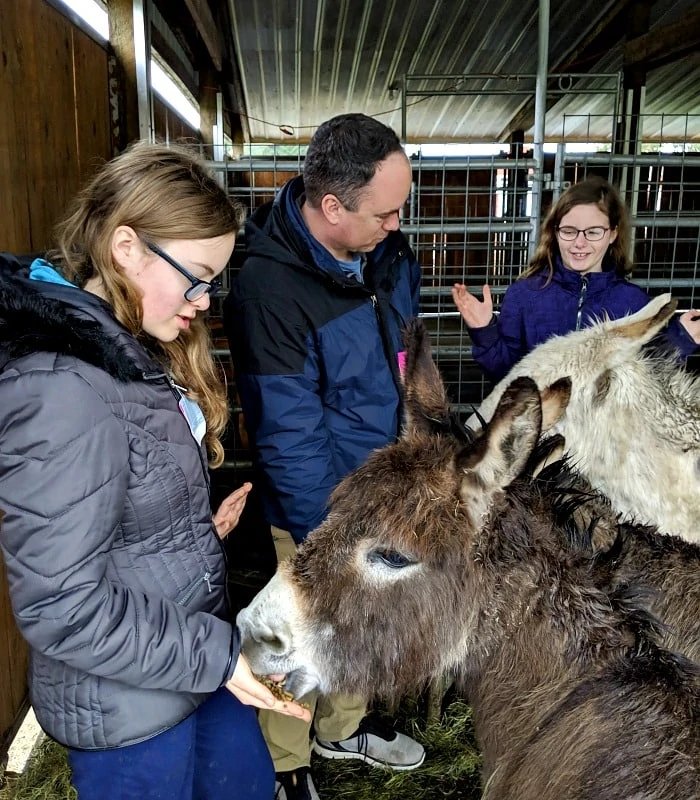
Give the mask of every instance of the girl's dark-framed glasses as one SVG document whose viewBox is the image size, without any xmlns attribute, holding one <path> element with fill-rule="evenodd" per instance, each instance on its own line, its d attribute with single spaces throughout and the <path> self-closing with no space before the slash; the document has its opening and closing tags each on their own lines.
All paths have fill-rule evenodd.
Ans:
<svg viewBox="0 0 700 800">
<path fill-rule="evenodd" d="M 222 288 L 222 283 L 220 279 L 215 279 L 210 282 L 197 278 L 153 242 L 147 241 L 145 243 L 148 249 L 161 258 L 185 277 L 191 282 L 191 286 L 184 292 L 184 298 L 190 302 L 194 302 L 202 297 L 206 294 L 212 294 L 218 291 Z"/>
<path fill-rule="evenodd" d="M 579 233 L 582 233 L 587 241 L 599 241 L 604 238 L 605 233 L 611 228 L 599 226 L 589 227 L 585 229 L 578 229 L 574 227 L 566 226 L 561 227 L 557 227 L 557 233 L 562 240 L 569 241 L 573 241 L 577 238 Z"/>
</svg>

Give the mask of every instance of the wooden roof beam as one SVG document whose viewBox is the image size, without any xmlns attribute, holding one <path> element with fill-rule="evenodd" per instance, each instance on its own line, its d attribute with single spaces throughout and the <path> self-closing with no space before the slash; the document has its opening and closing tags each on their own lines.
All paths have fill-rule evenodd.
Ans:
<svg viewBox="0 0 700 800">
<path fill-rule="evenodd" d="M 223 64 L 223 50 L 219 30 L 206 0 L 185 0 L 185 4 L 191 16 L 207 49 L 213 65 L 217 72 L 221 72 Z"/>
<path fill-rule="evenodd" d="M 628 41 L 624 47 L 624 64 L 625 68 L 641 65 L 647 70 L 654 69 L 677 60 L 691 53 L 700 50 L 700 8 L 696 8 L 677 21 L 666 26 L 649 32 Z"/>
</svg>

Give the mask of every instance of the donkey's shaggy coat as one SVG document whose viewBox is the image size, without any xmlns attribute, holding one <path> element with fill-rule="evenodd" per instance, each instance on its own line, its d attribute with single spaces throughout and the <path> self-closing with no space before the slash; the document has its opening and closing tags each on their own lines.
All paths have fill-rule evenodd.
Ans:
<svg viewBox="0 0 700 800">
<path fill-rule="evenodd" d="M 616 579 L 611 561 L 603 566 L 589 548 L 568 546 L 555 495 L 526 473 L 541 427 L 541 397 L 533 381 L 521 377 L 505 392 L 483 436 L 470 443 L 451 422 L 447 402 L 423 329 L 418 324 L 409 335 L 406 375 L 408 420 L 402 440 L 371 455 L 366 464 L 342 482 L 332 497 L 332 512 L 238 619 L 244 651 L 256 673 L 288 673 L 288 688 L 299 696 L 311 688 L 392 696 L 420 686 L 428 679 L 452 670 L 473 706 L 476 732 L 483 754 L 484 797 L 493 800 L 660 800 L 685 800 L 698 796 L 700 761 L 700 684 L 698 667 L 656 645 L 656 623 L 638 599 L 645 587 Z"/>
<path fill-rule="evenodd" d="M 562 529 L 567 546 L 597 554 L 595 574 L 601 586 L 614 590 L 616 586 L 631 584 L 647 586 L 648 594 L 639 598 L 663 624 L 661 641 L 664 647 L 683 654 L 693 661 L 700 663 L 700 545 L 685 541 L 677 536 L 661 534 L 653 527 L 622 521 L 605 496 L 595 491 L 581 475 L 570 467 L 570 459 L 558 460 L 543 468 L 541 464 L 551 461 L 551 452 L 561 450 L 561 437 L 555 436 L 541 440 L 530 461 L 537 475 L 533 478 L 542 493 L 550 494 L 557 524 Z"/>
<path fill-rule="evenodd" d="M 677 364 L 674 353 L 664 353 L 642 348 L 661 330 L 676 309 L 669 295 L 658 296 L 636 314 L 549 339 L 523 358 L 493 390 L 470 421 L 471 427 L 480 428 L 479 418 L 490 419 L 506 387 L 518 376 L 529 376 L 542 390 L 565 376 L 571 379 L 571 396 L 565 412 L 552 430 L 565 436 L 567 449 L 579 471 L 598 489 L 609 497 L 615 509 L 646 524 L 656 525 L 661 532 L 676 534 L 689 541 L 700 542 L 700 378 L 694 378 Z"/>
</svg>

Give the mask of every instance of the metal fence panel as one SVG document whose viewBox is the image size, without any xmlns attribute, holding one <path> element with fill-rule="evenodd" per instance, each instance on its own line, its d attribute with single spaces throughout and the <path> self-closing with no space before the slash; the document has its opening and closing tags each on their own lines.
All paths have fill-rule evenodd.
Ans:
<svg viewBox="0 0 700 800">
<path fill-rule="evenodd" d="M 402 215 L 402 229 L 409 239 L 422 268 L 421 310 L 432 335 L 438 365 L 445 377 L 452 400 L 466 412 L 484 396 L 490 388 L 472 358 L 469 336 L 451 299 L 451 286 L 459 281 L 478 291 L 488 282 L 494 294 L 496 314 L 504 292 L 527 265 L 531 234 L 530 205 L 535 162 L 518 146 L 499 156 L 454 158 L 412 157 L 414 183 Z M 679 301 L 679 312 L 700 304 L 696 289 L 700 256 L 700 152 L 663 153 L 618 156 L 607 153 L 568 153 L 561 144 L 558 151 L 545 157 L 543 181 L 543 214 L 566 186 L 592 173 L 601 174 L 621 186 L 633 215 L 634 280 L 653 296 L 670 290 Z M 229 191 L 251 211 L 273 198 L 280 187 L 303 169 L 303 156 L 273 155 L 262 158 L 249 158 L 212 165 L 223 172 Z M 239 242 L 227 284 L 233 279 L 243 252 Z M 216 300 L 211 313 L 215 334 L 221 334 Z M 226 343 L 219 338 L 217 353 L 226 361 Z M 246 458 L 239 452 L 233 458 Z"/>
</svg>

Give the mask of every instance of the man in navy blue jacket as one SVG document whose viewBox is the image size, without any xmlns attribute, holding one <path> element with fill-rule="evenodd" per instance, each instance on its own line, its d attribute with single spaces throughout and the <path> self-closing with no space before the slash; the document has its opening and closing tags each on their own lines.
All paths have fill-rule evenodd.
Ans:
<svg viewBox="0 0 700 800">
<path fill-rule="evenodd" d="M 236 379 L 267 517 L 271 525 L 279 562 L 288 556 L 326 516 L 328 496 L 340 480 L 364 461 L 371 451 L 397 438 L 401 422 L 402 329 L 408 318 L 418 314 L 420 267 L 399 228 L 399 214 L 409 194 L 413 171 L 393 130 L 363 114 L 345 114 L 322 123 L 309 144 L 302 175 L 285 184 L 274 202 L 260 208 L 246 224 L 244 265 L 225 304 L 224 319 L 236 370 Z M 397 769 L 413 769 L 423 762 L 424 749 L 407 736 L 383 728 L 367 717 L 363 698 L 319 698 L 314 723 L 313 750 L 329 758 L 356 758 Z M 309 771 L 311 748 L 309 726 L 298 720 L 283 725 L 262 711 L 261 723 L 276 766 L 279 800 L 317 797 Z"/>
</svg>

